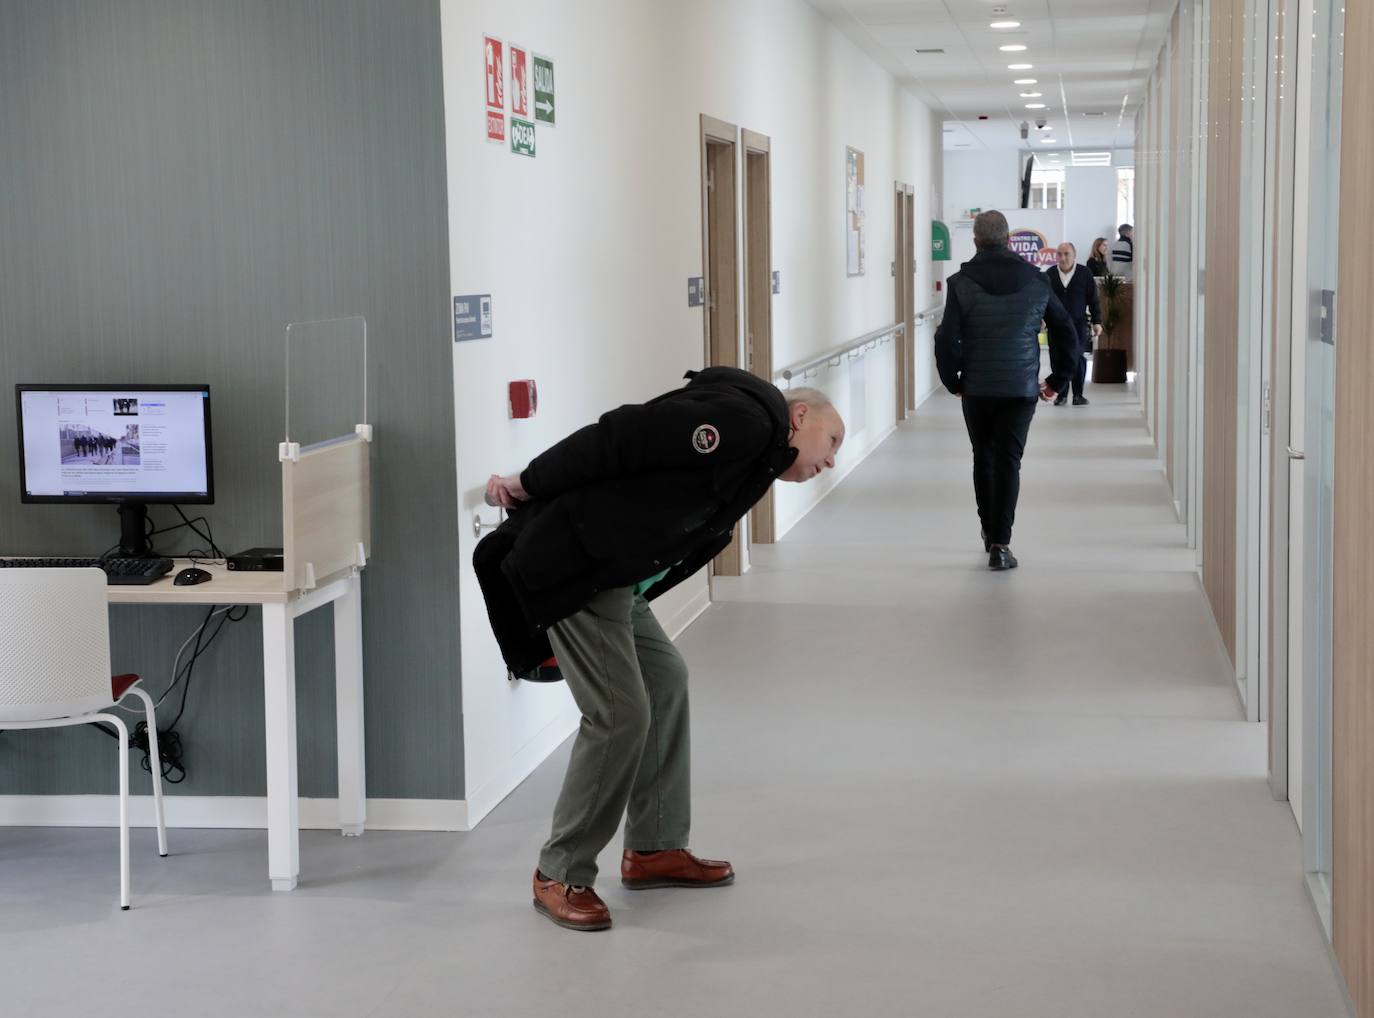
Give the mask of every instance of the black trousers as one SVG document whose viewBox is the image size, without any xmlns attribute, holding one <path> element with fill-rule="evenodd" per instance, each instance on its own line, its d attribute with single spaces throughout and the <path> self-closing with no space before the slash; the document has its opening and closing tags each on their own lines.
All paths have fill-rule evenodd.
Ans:
<svg viewBox="0 0 1374 1018">
<path fill-rule="evenodd" d="M 1072 396 L 1077 399 L 1083 396 L 1087 370 L 1087 359 L 1086 355 L 1091 343 L 1091 332 L 1087 321 L 1077 321 L 1075 325 L 1078 333 L 1079 341 L 1078 351 L 1075 361 L 1075 369 L 1071 382 Z"/>
<path fill-rule="evenodd" d="M 964 397 L 961 403 L 973 451 L 973 478 L 979 516 L 986 539 L 994 545 L 1009 545 L 1019 496 L 1021 462 L 1028 432 L 1038 401 L 1037 397 Z"/>
</svg>

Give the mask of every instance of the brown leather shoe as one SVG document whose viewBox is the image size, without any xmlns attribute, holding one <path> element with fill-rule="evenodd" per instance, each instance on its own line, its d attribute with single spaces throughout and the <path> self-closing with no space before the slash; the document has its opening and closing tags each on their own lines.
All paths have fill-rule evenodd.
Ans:
<svg viewBox="0 0 1374 1018">
<path fill-rule="evenodd" d="M 583 931 L 595 931 L 609 929 L 613 922 L 608 908 L 591 887 L 565 884 L 546 878 L 536 869 L 533 880 L 533 907 L 556 924 L 567 929 Z"/>
<path fill-rule="evenodd" d="M 621 867 L 622 884 L 628 888 L 641 889 L 668 887 L 713 887 L 734 883 L 735 875 L 731 863 L 698 858 L 685 848 L 651 853 L 644 853 L 626 850 L 623 855 Z"/>
</svg>

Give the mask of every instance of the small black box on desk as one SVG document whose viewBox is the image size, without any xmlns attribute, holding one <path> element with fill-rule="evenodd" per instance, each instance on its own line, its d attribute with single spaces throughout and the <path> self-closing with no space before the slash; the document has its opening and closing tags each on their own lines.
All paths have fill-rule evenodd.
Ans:
<svg viewBox="0 0 1374 1018">
<path fill-rule="evenodd" d="M 229 570 L 258 571 L 284 571 L 283 548 L 256 547 L 227 557 L 226 565 Z"/>
</svg>

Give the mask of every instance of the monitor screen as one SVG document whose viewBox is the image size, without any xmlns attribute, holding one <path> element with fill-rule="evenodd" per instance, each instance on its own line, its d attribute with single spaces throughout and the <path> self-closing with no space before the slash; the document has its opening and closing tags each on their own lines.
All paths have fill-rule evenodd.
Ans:
<svg viewBox="0 0 1374 1018">
<path fill-rule="evenodd" d="M 214 501 L 208 385 L 151 387 L 18 385 L 16 389 L 19 425 L 21 500 L 27 502 L 103 502 L 206 503 Z"/>
</svg>

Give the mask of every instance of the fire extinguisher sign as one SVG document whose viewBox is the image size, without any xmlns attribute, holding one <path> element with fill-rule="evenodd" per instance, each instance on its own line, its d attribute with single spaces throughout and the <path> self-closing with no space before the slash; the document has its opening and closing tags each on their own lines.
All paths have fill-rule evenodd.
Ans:
<svg viewBox="0 0 1374 1018">
<path fill-rule="evenodd" d="M 499 38 L 484 36 L 486 132 L 488 141 L 503 145 L 506 139 L 505 120 L 505 73 L 504 46 Z"/>
</svg>

